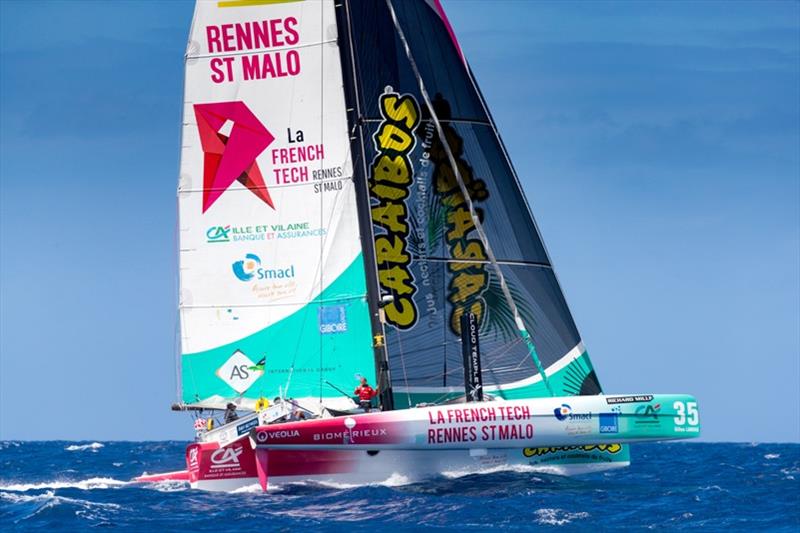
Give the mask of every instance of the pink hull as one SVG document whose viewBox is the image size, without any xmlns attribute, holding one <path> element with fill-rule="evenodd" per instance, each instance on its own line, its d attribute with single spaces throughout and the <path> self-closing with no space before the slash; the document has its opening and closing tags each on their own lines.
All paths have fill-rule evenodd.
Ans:
<svg viewBox="0 0 800 533">
<path fill-rule="evenodd" d="M 440 475 L 460 475 L 506 469 L 529 469 L 563 475 L 575 475 L 628 466 L 627 456 L 622 460 L 615 458 L 616 451 L 600 448 L 608 458 L 605 462 L 552 465 L 548 466 L 536 462 L 537 455 L 529 449 L 490 449 L 481 454 L 471 454 L 469 450 L 384 450 L 379 452 L 360 450 L 266 450 L 254 451 L 247 436 L 242 437 L 224 447 L 215 442 L 190 444 L 186 450 L 187 470 L 137 478 L 140 482 L 155 482 L 173 480 L 188 481 L 193 488 L 212 491 L 232 491 L 245 487 L 274 485 L 310 481 L 354 486 L 387 482 L 397 484 L 411 483 Z"/>
</svg>

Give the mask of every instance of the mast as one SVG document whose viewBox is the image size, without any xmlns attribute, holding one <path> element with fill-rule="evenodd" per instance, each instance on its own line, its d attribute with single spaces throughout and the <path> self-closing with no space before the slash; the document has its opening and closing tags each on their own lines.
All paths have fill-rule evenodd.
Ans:
<svg viewBox="0 0 800 533">
<path fill-rule="evenodd" d="M 380 399 L 383 410 L 392 410 L 394 406 L 385 333 L 381 309 L 381 293 L 379 285 L 377 263 L 374 245 L 374 236 L 368 182 L 369 176 L 363 130 L 364 122 L 358 90 L 358 74 L 353 43 L 350 15 L 349 0 L 335 0 L 337 25 L 340 29 L 338 36 L 345 92 L 345 98 L 352 153 L 354 157 L 353 174 L 358 212 L 358 218 L 367 284 L 367 293 L 373 336 L 373 345 L 376 373 L 376 381 L 380 391 Z"/>
</svg>

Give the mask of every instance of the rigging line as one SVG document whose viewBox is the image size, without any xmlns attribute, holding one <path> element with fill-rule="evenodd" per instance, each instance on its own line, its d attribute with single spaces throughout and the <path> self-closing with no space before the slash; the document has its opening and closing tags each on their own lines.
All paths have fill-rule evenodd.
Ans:
<svg viewBox="0 0 800 533">
<path fill-rule="evenodd" d="M 251 54 L 251 50 L 242 50 L 244 51 L 209 54 L 201 54 L 190 56 L 186 56 L 187 61 L 188 60 L 209 59 L 218 57 L 222 58 L 227 57 L 236 57 Z M 323 40 L 319 42 L 270 48 L 270 51 L 279 52 L 289 51 L 298 49 L 316 47 L 320 47 L 335 41 L 336 40 Z"/>
<path fill-rule="evenodd" d="M 447 400 L 447 397 L 452 393 L 447 392 L 435 399 L 434 401 L 430 402 L 431 403 L 435 405 L 439 405 L 443 400 Z"/>
<path fill-rule="evenodd" d="M 320 100 L 320 139 L 324 147 L 324 116 L 325 62 L 324 64 L 325 55 L 323 50 L 320 55 L 320 90 L 319 94 Z M 317 330 L 319 342 L 319 403 L 321 407 L 323 395 L 322 390 L 324 380 L 323 375 L 323 336 L 321 330 L 318 325 Z M 324 272 L 323 264 L 324 258 L 325 236 L 320 235 L 319 243 L 320 247 L 319 252 L 319 295 L 322 295 L 324 284 L 323 276 Z M 324 190 L 320 190 L 319 194 L 320 198 L 320 206 L 319 223 L 322 228 L 324 221 Z M 325 11 L 324 6 L 319 10 L 320 16 L 320 37 L 324 37 L 324 13 Z M 324 165 L 321 158 L 319 164 L 320 171 Z M 321 303 L 318 312 L 321 312 L 322 307 Z"/>
<path fill-rule="evenodd" d="M 511 344 L 503 346 L 502 349 L 498 349 L 488 354 L 493 357 L 486 366 L 491 367 L 492 363 L 504 355 L 518 344 L 522 342 L 522 339 L 518 337 Z M 490 368 L 490 370 L 486 370 L 483 372 L 490 372 L 494 376 L 501 373 L 514 371 L 518 369 L 516 367 L 510 370 L 506 370 Z M 445 372 L 446 375 L 450 376 L 455 375 L 463 370 L 460 368 L 456 368 Z M 432 377 L 423 379 L 423 383 L 431 382 L 438 379 L 441 375 L 437 375 Z M 522 361 L 528 360 L 529 356 L 526 353 Z M 410 386 L 407 380 L 404 386 L 409 387 Z M 428 365 L 434 365 L 437 363 L 431 363 Z M 430 385 L 434 387 L 438 385 Z"/>
<path fill-rule="evenodd" d="M 455 176 L 470 213 L 477 232 L 495 269 L 503 293 L 514 316 L 519 333 L 528 346 L 528 350 L 551 396 L 555 396 L 543 366 L 539 358 L 535 345 L 522 320 L 515 302 L 511 294 L 504 276 L 499 266 L 489 243 L 485 232 L 474 207 L 471 197 L 461 174 L 450 146 L 434 108 L 404 33 L 399 23 L 391 0 L 385 0 L 395 27 L 419 86 L 420 91 L 436 128 L 439 137 L 448 158 L 448 161 Z"/>
<path fill-rule="evenodd" d="M 301 305 L 306 305 L 309 301 L 281 301 L 277 303 L 244 304 L 226 305 L 227 304 L 215 305 L 210 304 L 202 305 L 180 305 L 179 310 L 204 309 L 236 309 L 280 307 Z M 334 298 L 327 299 L 315 298 L 312 302 L 319 303 L 323 303 L 347 300 L 357 300 L 363 298 L 363 294 L 355 294 L 351 295 L 344 295 Z"/>
<path fill-rule="evenodd" d="M 503 356 L 518 344 L 522 342 L 522 338 L 518 338 L 510 344 L 506 345 L 500 350 L 487 354 L 494 357 L 487 363 L 488 370 L 481 372 L 489 372 L 493 377 L 497 373 L 502 373 L 502 370 L 492 368 L 492 364 Z M 463 370 L 460 367 L 446 372 L 447 375 L 453 375 Z M 528 355 L 526 354 L 523 360 L 528 360 Z"/>
<path fill-rule="evenodd" d="M 491 127 L 491 123 L 489 121 L 477 119 L 454 119 L 442 119 L 441 122 L 448 124 L 460 124 L 477 125 Z M 362 122 L 369 123 L 379 123 L 386 119 L 377 117 L 375 118 L 364 118 Z M 426 122 L 430 121 L 430 119 L 421 118 L 420 123 Z"/>
<path fill-rule="evenodd" d="M 467 75 L 473 88 L 476 92 L 479 100 L 483 109 L 486 114 L 512 176 L 513 176 L 518 191 L 522 196 L 523 200 L 537 236 L 538 240 L 541 245 L 545 255 L 546 260 L 550 263 L 552 272 L 565 304 L 569 315 L 573 323 L 573 327 L 577 328 L 574 322 L 574 317 L 570 311 L 567 298 L 555 268 L 552 265 L 552 259 L 547 246 L 543 238 L 538 224 L 534 216 L 529 199 L 523 190 L 520 178 L 512 162 L 504 141 L 498 130 L 494 119 L 482 93 L 476 81 L 468 64 L 465 64 Z M 578 337 L 580 340 L 580 335 L 578 332 Z"/>
<path fill-rule="evenodd" d="M 271 183 L 270 185 L 246 187 L 233 184 L 227 187 L 194 188 L 183 189 L 179 192 L 188 193 L 200 193 L 206 191 L 234 191 L 243 192 L 252 190 L 271 191 L 275 191 L 283 189 L 298 187 L 310 187 L 313 183 L 302 182 L 300 183 L 291 183 L 277 184 Z M 327 183 L 341 181 L 345 181 L 352 178 L 344 176 L 342 177 L 324 178 L 314 181 L 318 183 Z M 290 123 L 292 121 L 290 112 Z"/>
<path fill-rule="evenodd" d="M 317 303 L 320 307 L 329 301 L 321 298 L 323 289 L 324 277 L 324 270 L 323 266 L 325 246 L 328 234 L 321 234 L 319 240 L 319 261 L 317 266 L 319 277 L 319 296 L 307 303 Z M 320 139 L 324 142 L 324 67 L 324 60 L 321 58 L 320 69 Z M 299 347 L 303 332 L 308 321 L 308 316 L 303 321 L 290 368 L 290 372 L 284 392 L 285 396 L 292 378 L 299 352 Z M 323 349 L 324 343 L 322 334 L 318 331 L 319 347 L 319 376 L 318 381 L 319 401 L 322 405 L 323 359 Z M 320 191 L 319 226 L 324 229 L 324 191 Z M 357 295 L 329 300 L 333 301 L 339 301 L 343 299 L 355 299 L 361 297 Z M 330 180 L 318 180 L 322 182 L 343 181 L 348 178 L 338 178 Z M 323 160 L 319 160 L 319 170 L 323 169 Z M 332 210 L 329 221 L 333 218 L 335 210 Z M 319 15 L 324 19 L 324 12 Z M 264 303 L 257 306 L 266 306 Z"/>
<path fill-rule="evenodd" d="M 518 338 L 509 344 L 504 345 L 502 349 L 493 354 L 491 353 L 487 355 L 491 356 L 495 356 L 491 359 L 487 363 L 488 373 L 495 377 L 499 370 L 494 367 L 494 362 L 498 360 L 509 352 L 518 344 L 523 340 L 520 338 Z M 527 353 L 525 357 L 527 360 Z"/>
<path fill-rule="evenodd" d="M 411 396 L 408 390 L 408 378 L 404 355 L 404 350 L 402 344 L 402 335 L 396 335 L 397 341 L 399 346 L 398 352 L 401 365 L 403 372 L 403 377 L 406 387 L 407 401 L 410 408 L 411 404 Z"/>
</svg>

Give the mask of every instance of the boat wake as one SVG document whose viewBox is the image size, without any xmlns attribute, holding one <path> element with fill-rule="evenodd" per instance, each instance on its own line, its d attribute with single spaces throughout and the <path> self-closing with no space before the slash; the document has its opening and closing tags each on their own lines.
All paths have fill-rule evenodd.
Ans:
<svg viewBox="0 0 800 533">
<path fill-rule="evenodd" d="M 142 484 L 142 487 L 160 492 L 179 492 L 189 490 L 190 486 L 188 482 L 177 480 L 165 480 L 160 482 Z M 260 489 L 260 486 L 256 485 Z"/>
<path fill-rule="evenodd" d="M 93 442 L 89 444 L 75 445 L 70 445 L 65 448 L 66 451 L 91 451 L 96 453 L 98 450 L 104 447 L 104 444 L 97 442 Z"/>
<path fill-rule="evenodd" d="M 17 492 L 22 492 L 53 489 L 68 489 L 72 488 L 82 490 L 109 489 L 128 485 L 129 481 L 123 481 L 111 478 L 101 477 L 95 477 L 87 479 L 75 481 L 63 480 L 57 480 L 38 483 L 22 483 L 0 484 L 0 491 Z"/>
</svg>

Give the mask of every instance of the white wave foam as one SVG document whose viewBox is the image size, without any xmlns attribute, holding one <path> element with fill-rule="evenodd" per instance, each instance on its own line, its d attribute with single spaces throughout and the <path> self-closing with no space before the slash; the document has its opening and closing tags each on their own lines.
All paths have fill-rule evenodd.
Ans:
<svg viewBox="0 0 800 533">
<path fill-rule="evenodd" d="M 147 483 L 146 488 L 154 489 L 159 492 L 179 492 L 189 490 L 190 486 L 188 482 L 179 480 L 165 480 L 148 484 Z"/>
<path fill-rule="evenodd" d="M 92 520 L 99 518 L 106 519 L 106 513 L 114 513 L 123 508 L 119 504 L 96 502 L 60 496 L 56 496 L 52 489 L 40 494 L 30 495 L 5 492 L 0 492 L 0 501 L 6 501 L 12 504 L 34 503 L 37 507 L 30 513 L 23 518 L 23 520 L 31 518 L 44 510 L 64 504 L 68 504 L 81 507 L 74 513 L 79 516 L 84 516 Z"/>
<path fill-rule="evenodd" d="M 410 478 L 398 473 L 394 473 L 384 481 L 379 484 L 387 487 L 396 487 L 410 484 L 412 482 Z"/>
<path fill-rule="evenodd" d="M 46 501 L 56 496 L 52 490 L 49 490 L 41 494 L 31 495 L 19 494 L 7 492 L 0 492 L 0 499 L 14 504 L 25 503 L 37 501 Z"/>
<path fill-rule="evenodd" d="M 262 491 L 261 486 L 257 483 L 249 485 L 243 486 L 231 491 L 234 494 L 238 494 L 261 493 Z M 271 485 L 267 485 L 271 493 L 273 489 L 277 489 L 279 487 Z"/>
<path fill-rule="evenodd" d="M 118 480 L 111 478 L 90 478 L 90 479 L 75 481 L 52 481 L 41 483 L 17 484 L 10 484 L 8 485 L 0 484 L 0 490 L 4 491 L 23 492 L 34 490 L 57 489 L 76 488 L 82 490 L 105 489 L 127 485 L 129 482 Z"/>
<path fill-rule="evenodd" d="M 381 481 L 358 483 L 349 483 L 330 480 L 315 480 L 311 483 L 323 487 L 343 490 L 368 486 L 373 486 L 396 487 L 406 485 L 413 483 L 413 480 L 399 473 L 396 472 L 389 475 L 389 477 Z M 293 485 L 298 483 L 292 482 Z"/>
<path fill-rule="evenodd" d="M 780 454 L 765 454 L 764 457 L 765 459 L 770 460 L 780 458 Z"/>
<path fill-rule="evenodd" d="M 362 487 L 365 484 L 355 483 L 346 483 L 327 480 L 315 480 L 312 484 L 324 487 L 344 490 L 354 488 Z"/>
<path fill-rule="evenodd" d="M 100 449 L 104 447 L 104 444 L 97 442 L 93 442 L 89 444 L 79 445 L 70 445 L 65 448 L 66 451 L 82 451 L 89 450 L 95 452 Z"/>
<path fill-rule="evenodd" d="M 449 479 L 454 479 L 469 475 L 479 475 L 492 474 L 502 472 L 529 473 L 539 473 L 557 475 L 566 475 L 566 470 L 558 466 L 544 465 L 533 465 L 508 463 L 510 464 L 500 464 L 495 466 L 482 468 L 478 471 L 473 468 L 456 470 L 442 471 L 441 475 Z"/>
<path fill-rule="evenodd" d="M 561 509 L 543 508 L 534 512 L 537 516 L 537 523 L 545 525 L 555 525 L 559 526 L 568 524 L 577 519 L 587 519 L 590 515 L 586 512 L 568 512 Z"/>
</svg>

